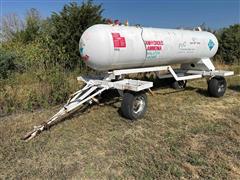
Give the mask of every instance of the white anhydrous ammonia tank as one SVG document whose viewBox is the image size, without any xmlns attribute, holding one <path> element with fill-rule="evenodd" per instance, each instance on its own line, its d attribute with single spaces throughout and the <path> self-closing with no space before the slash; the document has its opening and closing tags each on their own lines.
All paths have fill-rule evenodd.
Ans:
<svg viewBox="0 0 240 180">
<path fill-rule="evenodd" d="M 111 25 L 98 24 L 90 27 L 82 35 L 79 46 L 82 58 L 88 66 L 96 70 L 101 70 L 99 71 L 107 70 L 131 68 L 164 65 L 193 63 L 198 61 L 203 58 L 209 58 L 214 56 L 218 48 L 218 42 L 215 36 L 209 32 L 185 30 L 164 29 L 156 28 L 145 28 L 143 27 Z"/>
</svg>

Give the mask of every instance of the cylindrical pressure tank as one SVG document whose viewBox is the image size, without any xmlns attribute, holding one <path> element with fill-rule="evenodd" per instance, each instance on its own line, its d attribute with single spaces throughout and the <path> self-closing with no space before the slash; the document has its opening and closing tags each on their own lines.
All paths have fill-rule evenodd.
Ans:
<svg viewBox="0 0 240 180">
<path fill-rule="evenodd" d="M 166 29 L 154 28 L 148 28 L 136 26 L 126 26 L 112 25 L 98 24 L 90 27 L 83 33 L 79 43 L 80 53 L 82 58 L 88 66 L 96 70 L 102 71 L 109 70 L 133 68 L 153 66 L 176 64 L 180 64 L 193 63 L 198 61 L 202 58 L 209 58 L 214 56 L 218 48 L 218 42 L 215 36 L 211 33 L 203 31 Z"/>
</svg>

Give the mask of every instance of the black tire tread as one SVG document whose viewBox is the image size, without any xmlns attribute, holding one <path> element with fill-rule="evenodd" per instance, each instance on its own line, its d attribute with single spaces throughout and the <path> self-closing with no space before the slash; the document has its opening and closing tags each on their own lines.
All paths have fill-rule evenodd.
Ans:
<svg viewBox="0 0 240 180">
<path fill-rule="evenodd" d="M 172 82 L 171 87 L 174 89 L 185 89 L 186 87 L 187 81 L 183 82 L 181 82 L 174 80 L 176 81 Z M 184 83 L 183 87 L 182 85 L 181 87 L 179 83 Z"/>
<path fill-rule="evenodd" d="M 146 111 L 147 107 L 147 97 L 145 93 L 141 92 L 135 93 L 128 92 L 124 93 L 123 99 L 121 105 L 121 111 L 123 116 L 131 120 L 134 120 L 139 119 L 143 117 Z M 137 115 L 133 113 L 132 109 L 133 103 L 135 99 L 135 97 L 140 96 L 138 95 L 144 96 L 145 102 L 146 103 L 145 106 L 144 110 L 139 114 L 141 115 Z"/>
<path fill-rule="evenodd" d="M 208 86 L 208 91 L 209 95 L 213 97 L 217 97 L 218 98 L 223 96 L 226 90 L 227 84 L 225 78 L 221 77 L 216 77 L 212 78 L 210 81 L 209 79 Z M 225 90 L 220 92 L 218 92 L 218 89 L 219 83 L 221 80 L 224 84 Z"/>
</svg>

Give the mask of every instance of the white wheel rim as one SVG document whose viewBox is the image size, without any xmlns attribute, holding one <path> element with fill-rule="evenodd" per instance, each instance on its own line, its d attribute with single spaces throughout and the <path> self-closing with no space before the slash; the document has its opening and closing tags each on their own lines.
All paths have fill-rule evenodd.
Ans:
<svg viewBox="0 0 240 180">
<path fill-rule="evenodd" d="M 137 114 L 143 111 L 143 110 L 145 106 L 145 102 L 144 97 L 140 96 L 136 98 L 133 104 L 133 111 L 136 115 Z"/>
<path fill-rule="evenodd" d="M 224 83 L 222 82 L 221 82 L 218 87 L 218 92 L 223 92 L 225 89 Z"/>
</svg>

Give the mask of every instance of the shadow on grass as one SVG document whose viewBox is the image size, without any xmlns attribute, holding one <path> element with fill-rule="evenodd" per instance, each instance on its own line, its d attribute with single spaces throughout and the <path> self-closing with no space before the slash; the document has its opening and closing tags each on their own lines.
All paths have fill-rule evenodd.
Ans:
<svg viewBox="0 0 240 180">
<path fill-rule="evenodd" d="M 185 89 L 181 89 L 177 90 L 173 89 L 173 90 L 169 92 L 165 92 L 161 93 L 161 92 L 156 93 L 156 94 L 163 95 L 173 94 L 185 91 L 194 91 L 201 95 L 206 96 L 204 97 L 209 97 L 208 91 L 206 89 L 200 88 L 189 86 L 188 85 Z M 156 90 L 158 89 L 153 89 Z"/>
<path fill-rule="evenodd" d="M 172 87 L 171 86 L 171 85 L 174 81 L 174 79 L 172 78 L 169 78 L 165 79 L 155 79 L 153 82 L 154 85 L 153 86 L 152 90 L 157 90 L 161 88 L 161 89 L 166 88 Z"/>
<path fill-rule="evenodd" d="M 184 89 L 179 90 L 175 90 L 173 89 L 172 91 L 168 92 L 157 92 L 154 94 L 161 95 L 165 95 L 174 94 L 185 91 Z"/>
<path fill-rule="evenodd" d="M 234 91 L 240 92 L 240 85 L 232 85 L 228 86 L 228 88 Z"/>
<path fill-rule="evenodd" d="M 209 96 L 207 89 L 199 88 L 191 86 L 188 86 L 184 89 L 187 90 L 192 91 L 196 91 L 197 93 L 206 97 L 210 97 Z"/>
<path fill-rule="evenodd" d="M 173 89 L 173 91 L 161 93 L 160 91 L 160 93 L 156 93 L 156 94 L 165 95 L 178 93 L 184 91 L 196 91 L 197 93 L 206 97 L 209 97 L 208 91 L 206 89 L 190 86 L 186 85 L 188 86 L 184 89 Z M 169 78 L 165 79 L 159 79 L 154 81 L 154 87 L 152 88 L 153 92 L 154 90 L 163 89 L 171 88 L 171 84 L 175 81 L 173 78 Z"/>
</svg>

